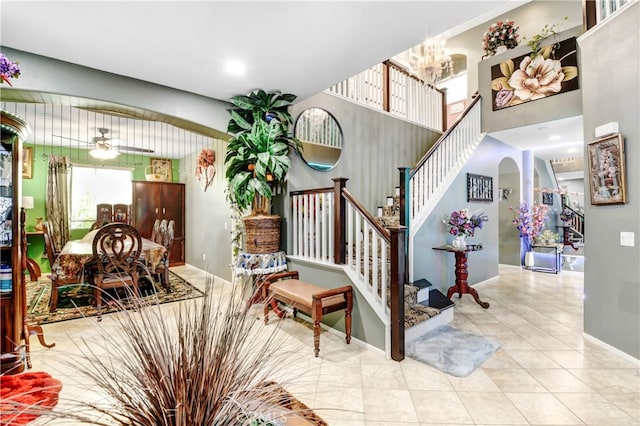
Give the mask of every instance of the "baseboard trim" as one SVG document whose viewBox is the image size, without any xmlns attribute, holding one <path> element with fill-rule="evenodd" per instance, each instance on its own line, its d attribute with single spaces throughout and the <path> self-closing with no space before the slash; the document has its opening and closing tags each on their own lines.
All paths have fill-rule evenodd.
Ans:
<svg viewBox="0 0 640 426">
<path fill-rule="evenodd" d="M 622 351 L 619 349 L 612 346 L 601 340 L 590 335 L 583 331 L 583 337 L 592 342 L 610 351 L 633 363 L 638 367 L 640 367 L 640 360 L 627 353 Z"/>
</svg>

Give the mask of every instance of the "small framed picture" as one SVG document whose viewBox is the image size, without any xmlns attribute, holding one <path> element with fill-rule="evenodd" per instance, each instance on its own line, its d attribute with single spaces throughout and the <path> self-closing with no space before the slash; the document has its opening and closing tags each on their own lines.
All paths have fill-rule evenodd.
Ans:
<svg viewBox="0 0 640 426">
<path fill-rule="evenodd" d="M 547 205 L 553 205 L 553 193 L 547 192 L 542 192 L 542 204 Z"/>
<path fill-rule="evenodd" d="M 467 202 L 472 201 L 486 201 L 493 202 L 493 181 L 492 177 L 467 173 Z"/>
<path fill-rule="evenodd" d="M 172 162 L 170 159 L 152 158 L 151 157 L 150 162 L 152 173 L 165 177 L 162 181 L 171 182 L 172 180 Z"/>
<path fill-rule="evenodd" d="M 627 202 L 626 193 L 626 182 L 624 145 L 622 136 L 618 133 L 594 141 L 587 146 L 588 153 L 589 181 L 591 200 L 591 205 L 623 204 Z"/>
<path fill-rule="evenodd" d="M 24 147 L 22 151 L 22 174 L 23 178 L 30 179 L 32 178 L 33 170 L 33 147 Z"/>
</svg>

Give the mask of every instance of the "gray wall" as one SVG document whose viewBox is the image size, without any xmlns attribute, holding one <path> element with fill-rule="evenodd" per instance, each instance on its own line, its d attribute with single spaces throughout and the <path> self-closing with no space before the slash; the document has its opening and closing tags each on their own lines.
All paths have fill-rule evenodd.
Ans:
<svg viewBox="0 0 640 426">
<path fill-rule="evenodd" d="M 482 209 L 487 213 L 489 220 L 481 229 L 476 231 L 476 235 L 468 239 L 469 244 L 483 243 L 484 250 L 469 253 L 468 259 L 469 275 L 468 280 L 471 285 L 498 276 L 499 228 L 499 203 L 497 193 L 499 165 L 503 158 L 509 157 L 520 163 L 521 152 L 489 136 L 485 137 L 444 196 L 419 230 L 414 239 L 414 249 L 413 280 L 425 278 L 444 293 L 455 281 L 454 264 L 454 254 L 433 250 L 433 247 L 441 246 L 450 242 L 452 238 L 442 223 L 443 218 L 455 210 L 467 208 L 471 211 Z M 494 202 L 467 202 L 466 193 L 466 173 L 478 174 L 493 177 Z M 516 206 L 519 201 L 512 198 Z"/>
<path fill-rule="evenodd" d="M 563 23 L 566 29 L 582 25 L 582 5 L 580 1 L 573 0 L 557 1 L 544 1 L 536 0 L 525 4 L 504 14 L 500 19 L 512 19 L 518 27 L 521 40 L 525 37 L 529 39 L 540 31 L 545 24 L 549 25 Z M 447 40 L 447 46 L 452 54 L 464 54 L 467 58 L 467 81 L 468 99 L 481 87 L 478 81 L 478 68 L 477 64 L 481 62 L 484 53 L 481 42 L 483 34 L 496 19 L 492 19 Z M 526 47 L 526 40 L 520 43 Z M 565 16 L 569 19 L 564 21 Z"/>
<path fill-rule="evenodd" d="M 354 302 L 352 316 L 352 336 L 382 350 L 386 349 L 385 348 L 384 326 L 365 299 L 357 290 L 354 285 L 353 302 Z M 342 269 L 334 267 L 326 266 L 293 260 L 288 262 L 289 270 L 297 270 L 300 274 L 301 279 L 315 284 L 328 289 L 345 285 L 352 285 L 351 281 L 346 275 Z M 341 311 L 324 316 L 322 322 L 344 333 L 344 315 Z M 321 351 L 322 349 L 322 339 L 321 341 Z"/>
<path fill-rule="evenodd" d="M 515 106 L 493 111 L 491 99 L 491 67 L 503 61 L 530 53 L 531 49 L 525 44 L 498 55 L 485 59 L 478 64 L 479 85 L 478 90 L 483 99 L 482 108 L 482 132 L 491 132 L 565 118 L 577 116 L 582 114 L 581 101 L 581 88 L 568 92 L 528 102 Z M 581 34 L 583 30 L 579 27 L 563 32 L 558 36 L 561 41 Z"/>
<path fill-rule="evenodd" d="M 399 185 L 399 176 L 398 167 L 412 167 L 438 138 L 440 134 L 421 126 L 399 119 L 388 114 L 359 105 L 336 96 L 325 93 L 320 93 L 297 103 L 290 110 L 295 120 L 302 111 L 311 107 L 320 107 L 331 113 L 340 125 L 344 136 L 342 154 L 335 168 L 326 172 L 313 170 L 298 157 L 293 158 L 288 180 L 288 191 L 333 186 L 333 177 L 348 177 L 347 188 L 370 212 L 375 212 L 376 205 L 384 205 L 387 195 L 393 195 L 395 186 Z"/>
<path fill-rule="evenodd" d="M 640 359 L 640 250 L 638 237 L 640 230 L 640 131 L 638 116 L 640 109 L 640 80 L 639 47 L 640 33 L 638 22 L 640 4 L 636 1 L 622 13 L 607 20 L 596 29 L 580 39 L 583 98 L 585 144 L 595 140 L 594 131 L 597 126 L 614 121 L 618 122 L 620 131 L 625 138 L 628 204 L 607 206 L 591 205 L 587 179 L 585 183 L 585 255 L 584 292 L 584 329 L 586 333 Z M 635 233 L 635 247 L 620 246 L 620 235 L 622 231 Z"/>
<path fill-rule="evenodd" d="M 504 188 L 511 188 L 513 192 L 509 195 L 507 200 L 498 200 L 499 206 L 499 227 L 498 231 L 499 251 L 499 263 L 502 264 L 521 266 L 520 245 L 519 232 L 512 223 L 515 214 L 508 208 L 511 206 L 517 209 L 521 198 L 520 172 L 517 165 L 513 159 L 506 157 L 500 162 L 499 173 L 499 187 Z M 515 172 L 512 168 L 516 168 Z"/>
</svg>

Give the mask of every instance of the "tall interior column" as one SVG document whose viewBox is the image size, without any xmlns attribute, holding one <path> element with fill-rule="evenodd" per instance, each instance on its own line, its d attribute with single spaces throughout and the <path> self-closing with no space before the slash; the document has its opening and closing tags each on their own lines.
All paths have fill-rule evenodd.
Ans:
<svg viewBox="0 0 640 426">
<path fill-rule="evenodd" d="M 534 153 L 530 150 L 525 150 L 522 154 L 522 180 L 521 184 L 522 186 L 521 191 L 522 201 L 529 207 L 530 211 L 533 205 L 534 172 Z M 521 243 L 521 263 L 523 264 L 526 251 L 526 247 L 524 243 Z"/>
</svg>

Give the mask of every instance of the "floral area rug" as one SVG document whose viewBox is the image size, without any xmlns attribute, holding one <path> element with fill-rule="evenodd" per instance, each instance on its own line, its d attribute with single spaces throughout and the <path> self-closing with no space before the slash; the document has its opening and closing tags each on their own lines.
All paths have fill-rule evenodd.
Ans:
<svg viewBox="0 0 640 426">
<path fill-rule="evenodd" d="M 2 375 L 0 382 L 0 425 L 20 425 L 29 423 L 45 411 L 52 408 L 58 403 L 58 395 L 62 387 L 62 383 L 45 372 L 29 372 L 15 375 Z"/>
<path fill-rule="evenodd" d="M 93 288 L 86 284 L 76 284 L 59 287 L 59 294 L 57 312 L 49 313 L 49 303 L 51 291 L 51 281 L 44 276 L 36 282 L 27 282 L 27 304 L 28 318 L 32 324 L 44 324 L 98 315 L 97 310 L 93 305 L 94 301 Z M 143 304 L 160 304 L 200 297 L 205 294 L 193 286 L 187 281 L 170 271 L 169 277 L 171 292 L 167 293 L 160 284 L 153 283 L 145 277 L 141 277 L 139 281 L 139 288 Z M 126 289 L 120 288 L 118 289 L 109 289 L 102 297 L 102 314 L 121 310 L 120 302 L 126 299 Z"/>
</svg>

